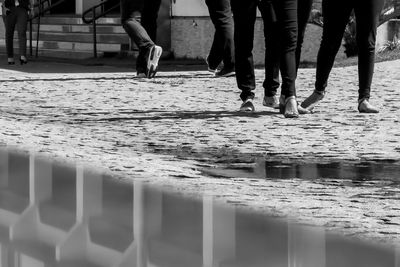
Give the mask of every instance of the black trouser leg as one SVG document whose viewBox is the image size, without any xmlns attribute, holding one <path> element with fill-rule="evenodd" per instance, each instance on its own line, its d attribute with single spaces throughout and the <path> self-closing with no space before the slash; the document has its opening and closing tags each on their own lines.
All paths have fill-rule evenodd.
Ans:
<svg viewBox="0 0 400 267">
<path fill-rule="evenodd" d="M 121 19 L 122 25 L 128 35 L 135 43 L 139 49 L 139 54 L 136 61 L 136 67 L 138 71 L 142 72 L 145 68 L 145 61 L 144 56 L 146 52 L 150 47 L 154 46 L 154 43 L 145 29 L 142 24 L 142 15 L 145 5 L 145 0 L 121 0 Z"/>
<path fill-rule="evenodd" d="M 15 11 L 16 7 L 13 7 L 7 15 L 5 15 L 6 41 L 6 46 L 7 54 L 8 58 L 12 58 L 14 55 L 14 48 L 13 44 L 15 27 L 17 23 L 17 14 Z"/>
<path fill-rule="evenodd" d="M 274 8 L 276 12 L 279 27 L 280 59 L 280 69 L 282 80 L 282 94 L 288 97 L 295 96 L 296 94 L 295 82 L 296 78 L 296 67 L 295 54 L 297 43 L 297 29 L 298 25 L 297 16 L 297 0 L 273 0 Z"/>
<path fill-rule="evenodd" d="M 141 23 L 144 28 L 147 32 L 153 42 L 156 42 L 157 30 L 157 23 L 158 13 L 160 8 L 161 2 L 161 0 L 146 0 L 145 2 L 141 20 Z"/>
<path fill-rule="evenodd" d="M 348 22 L 350 14 L 353 9 L 353 0 L 324 0 L 322 3 L 322 10 L 324 17 L 324 21 L 322 39 L 317 58 L 317 63 L 315 89 L 318 91 L 324 91 L 327 85 L 329 75 L 332 69 L 336 55 L 341 45 L 342 40 L 345 28 Z"/>
<path fill-rule="evenodd" d="M 374 69 L 375 47 L 377 26 L 379 22 L 379 16 L 383 7 L 384 0 L 357 0 L 354 8 L 356 19 L 357 35 L 358 57 L 359 88 L 359 100 L 364 98 L 369 99 Z"/>
<path fill-rule="evenodd" d="M 279 30 L 278 23 L 275 11 L 273 7 L 272 1 L 262 1 L 259 6 L 260 11 L 263 19 L 264 25 L 265 51 L 265 79 L 263 83 L 264 90 L 264 94 L 269 97 L 276 95 L 277 91 L 280 86 L 279 70 L 280 64 L 280 54 L 279 56 L 280 45 L 278 41 L 279 37 Z"/>
<path fill-rule="evenodd" d="M 255 81 L 253 55 L 252 52 L 253 48 L 254 30 L 258 0 L 231 0 L 232 10 L 234 18 L 234 33 L 235 55 L 235 61 L 236 77 L 238 88 L 243 91 L 240 96 L 243 101 L 254 98 Z"/>
<path fill-rule="evenodd" d="M 300 62 L 302 45 L 304 40 L 304 37 L 307 25 L 310 15 L 312 7 L 313 0 L 298 0 L 298 34 L 296 52 L 296 70 L 298 70 Z"/>
<path fill-rule="evenodd" d="M 264 30 L 266 47 L 265 62 L 265 80 L 263 85 L 266 96 L 272 96 L 276 94 L 280 84 L 279 79 L 279 71 L 281 71 L 282 79 L 282 93 L 287 97 L 295 95 L 295 81 L 297 72 L 296 49 L 298 44 L 297 35 L 297 7 L 298 5 L 297 0 L 287 0 L 281 1 L 269 0 L 265 0 L 260 2 L 260 9 L 264 22 Z M 301 38 L 300 49 L 304 34 L 304 30 Z"/>
<path fill-rule="evenodd" d="M 230 0 L 206 0 L 211 20 L 215 28 L 215 32 L 213 41 L 212 46 L 210 50 L 208 60 L 211 67 L 217 67 L 222 60 L 227 68 L 234 68 L 234 60 L 233 21 Z"/>
<path fill-rule="evenodd" d="M 25 56 L 26 58 L 27 40 L 27 36 L 26 34 L 27 30 L 28 14 L 26 9 L 19 7 L 16 8 L 17 15 L 16 28 L 17 28 L 19 44 L 19 50 L 20 56 Z"/>
</svg>

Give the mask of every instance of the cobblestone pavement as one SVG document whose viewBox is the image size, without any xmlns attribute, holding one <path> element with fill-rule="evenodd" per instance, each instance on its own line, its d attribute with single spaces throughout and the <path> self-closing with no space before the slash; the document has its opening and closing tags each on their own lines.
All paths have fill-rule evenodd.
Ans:
<svg viewBox="0 0 400 267">
<path fill-rule="evenodd" d="M 107 170 L 124 179 L 137 178 L 183 193 L 197 196 L 202 193 L 211 194 L 222 201 L 263 212 L 296 218 L 356 237 L 398 243 L 400 239 L 400 169 L 399 121 L 400 84 L 400 61 L 377 63 L 371 102 L 380 107 L 381 113 L 374 115 L 364 115 L 357 112 L 357 67 L 335 68 L 332 74 L 323 109 L 319 106 L 314 114 L 305 115 L 297 119 L 285 119 L 275 111 L 261 106 L 263 71 L 257 70 L 256 113 L 252 115 L 238 113 L 239 93 L 232 78 L 215 79 L 205 71 L 160 72 L 156 78 L 151 80 L 136 78 L 130 69 L 102 66 L 85 66 L 61 63 L 35 62 L 22 66 L 3 67 L 0 71 L 0 139 L 2 143 L 17 149 L 40 152 L 47 156 L 81 162 L 102 170 Z M 389 180 L 378 177 L 354 184 L 351 179 L 263 179 L 243 170 L 253 168 L 260 159 L 287 162 L 328 162 L 339 161 L 353 163 L 364 161 L 385 162 L 394 166 L 393 176 Z M 314 69 L 301 69 L 297 83 L 299 100 L 303 99 L 312 91 Z M 237 172 L 220 176 L 208 175 L 210 170 L 223 172 L 223 166 L 236 165 Z"/>
</svg>

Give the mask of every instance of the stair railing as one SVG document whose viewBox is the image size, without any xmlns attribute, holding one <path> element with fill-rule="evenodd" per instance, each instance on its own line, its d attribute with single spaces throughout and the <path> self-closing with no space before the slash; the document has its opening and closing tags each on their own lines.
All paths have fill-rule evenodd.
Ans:
<svg viewBox="0 0 400 267">
<path fill-rule="evenodd" d="M 37 20 L 37 24 L 36 43 L 36 53 L 35 57 L 38 57 L 39 42 L 40 36 L 40 26 L 41 20 L 39 19 L 52 9 L 65 2 L 69 0 L 60 0 L 53 4 L 51 0 L 38 0 L 38 2 L 33 5 L 32 9 L 32 13 L 28 21 L 29 21 L 29 33 L 30 53 L 31 57 L 33 54 L 33 50 L 32 46 L 33 40 L 33 22 L 36 18 Z M 34 11 L 37 10 L 37 12 Z"/>
<path fill-rule="evenodd" d="M 87 24 L 92 24 L 93 30 L 92 29 L 93 35 L 93 54 L 94 58 L 97 58 L 97 34 L 96 21 L 100 18 L 104 17 L 116 9 L 120 7 L 120 3 L 114 5 L 109 8 L 106 9 L 105 5 L 109 3 L 113 0 L 105 0 L 100 3 L 95 5 L 83 12 L 82 17 L 82 21 Z"/>
</svg>

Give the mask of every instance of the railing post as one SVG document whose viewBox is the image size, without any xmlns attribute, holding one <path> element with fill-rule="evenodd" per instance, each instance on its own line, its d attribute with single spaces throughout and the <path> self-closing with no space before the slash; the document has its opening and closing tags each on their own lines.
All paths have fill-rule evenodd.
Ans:
<svg viewBox="0 0 400 267">
<path fill-rule="evenodd" d="M 94 58 L 97 58 L 97 38 L 96 34 L 97 36 L 96 25 L 96 18 L 95 9 L 93 6 L 92 11 L 93 27 L 93 48 Z"/>
<path fill-rule="evenodd" d="M 31 14 L 31 19 L 29 21 L 29 42 L 30 52 L 30 56 L 34 55 L 33 54 L 33 49 L 32 44 L 33 46 L 33 39 L 32 41 L 33 35 L 33 28 L 32 30 L 33 23 L 33 19 L 32 21 L 33 14 Z"/>
<path fill-rule="evenodd" d="M 39 10 L 38 11 L 37 26 L 37 30 L 36 47 L 36 53 L 35 57 L 37 58 L 38 57 L 39 43 L 40 26 L 41 20 L 40 20 L 42 13 L 42 0 L 39 0 L 39 4 L 38 6 Z"/>
</svg>

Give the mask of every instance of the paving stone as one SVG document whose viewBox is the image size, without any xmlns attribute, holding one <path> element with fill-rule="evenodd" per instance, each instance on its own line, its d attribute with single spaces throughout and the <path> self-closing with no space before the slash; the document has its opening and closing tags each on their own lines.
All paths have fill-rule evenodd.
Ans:
<svg viewBox="0 0 400 267">
<path fill-rule="evenodd" d="M 253 166 L 256 158 L 273 159 L 279 161 L 298 160 L 313 162 L 347 161 L 351 162 L 387 160 L 396 162 L 400 160 L 399 94 L 400 82 L 400 60 L 376 64 L 371 101 L 382 110 L 379 114 L 359 114 L 357 110 L 357 67 L 336 68 L 332 72 L 326 98 L 313 114 L 305 115 L 297 119 L 286 119 L 275 111 L 262 106 L 262 90 L 263 70 L 257 70 L 256 113 L 250 115 L 237 112 L 240 105 L 239 94 L 234 78 L 214 78 L 204 71 L 159 72 L 154 80 L 135 78 L 131 69 L 99 66 L 84 66 L 36 61 L 25 65 L 0 69 L 0 141 L 10 147 L 89 165 L 96 169 L 109 171 L 121 179 L 138 179 L 180 192 L 199 197 L 203 193 L 212 195 L 219 200 L 257 211 L 292 217 L 304 222 L 321 225 L 348 235 L 387 242 L 400 242 L 400 184 L 378 179 L 354 185 L 350 179 L 330 179 L 316 180 L 294 179 L 256 179 L 239 168 Z M 300 69 L 297 83 L 299 101 L 312 93 L 315 73 L 314 69 Z M 204 168 L 218 168 L 225 163 L 237 163 L 238 169 L 233 176 L 213 177 L 203 172 Z M 400 177 L 392 177 L 398 182 Z"/>
</svg>

